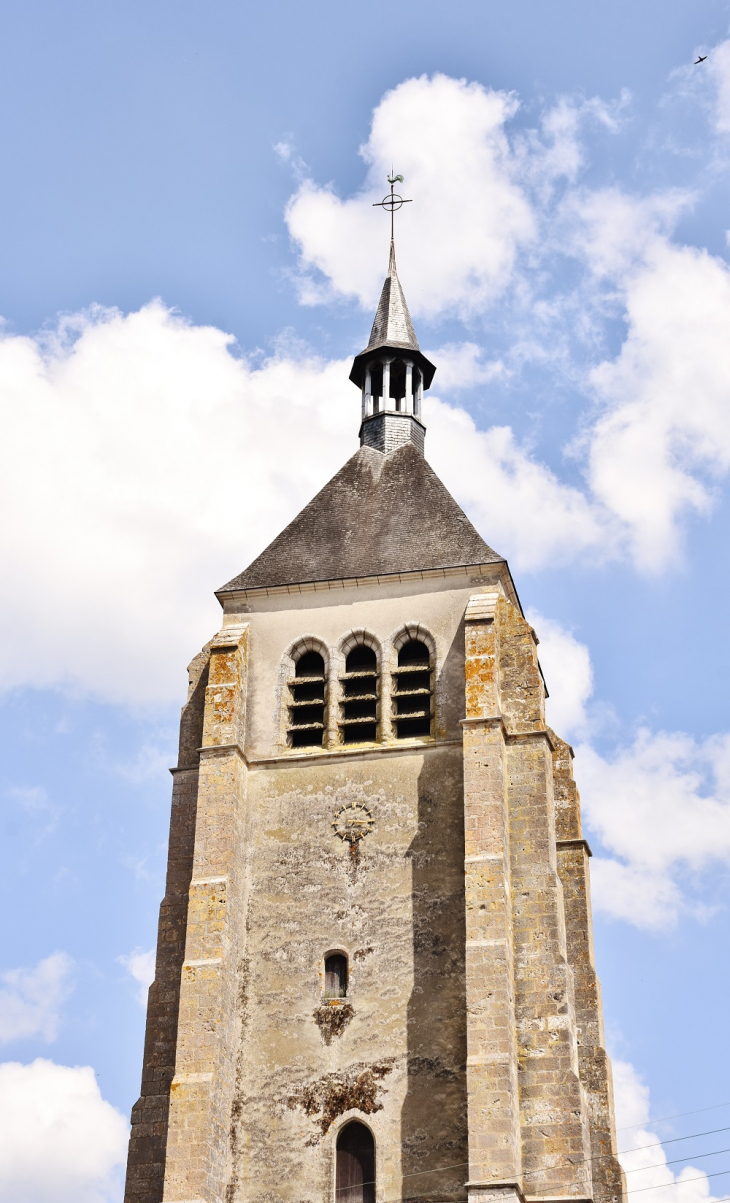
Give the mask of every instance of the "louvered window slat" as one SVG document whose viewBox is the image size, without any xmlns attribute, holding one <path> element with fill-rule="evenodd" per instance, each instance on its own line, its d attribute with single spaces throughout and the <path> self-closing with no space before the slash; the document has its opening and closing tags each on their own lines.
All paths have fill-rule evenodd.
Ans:
<svg viewBox="0 0 730 1203">
<path fill-rule="evenodd" d="M 289 682 L 288 731 L 289 744 L 293 747 L 322 746 L 325 726 L 326 687 L 325 665 L 323 656 L 319 652 L 309 651 L 303 653 L 296 662 L 294 678 Z"/>
<path fill-rule="evenodd" d="M 401 739 L 431 735 L 433 713 L 432 702 L 433 689 L 431 660 L 429 650 L 422 641 L 411 639 L 402 646 L 398 655 L 398 666 L 393 673 L 393 719 L 397 738 Z"/>
</svg>

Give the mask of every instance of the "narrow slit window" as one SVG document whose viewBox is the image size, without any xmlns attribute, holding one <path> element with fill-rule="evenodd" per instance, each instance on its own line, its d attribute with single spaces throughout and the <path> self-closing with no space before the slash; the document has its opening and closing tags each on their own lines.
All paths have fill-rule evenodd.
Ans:
<svg viewBox="0 0 730 1203">
<path fill-rule="evenodd" d="M 373 649 L 363 644 L 358 644 L 347 654 L 345 675 L 341 678 L 342 693 L 340 706 L 341 710 L 340 726 L 343 743 L 371 742 L 377 739 L 378 695 L 379 678 L 377 656 Z"/>
<path fill-rule="evenodd" d="M 401 648 L 398 654 L 398 668 L 394 671 L 393 704 L 394 711 L 393 718 L 397 739 L 431 735 L 432 713 L 432 667 L 429 649 L 421 640 L 409 640 Z"/>
<path fill-rule="evenodd" d="M 322 746 L 324 737 L 326 697 L 326 682 L 324 658 L 319 652 L 309 651 L 304 653 L 296 660 L 294 677 L 289 683 L 289 742 L 292 747 Z"/>
<path fill-rule="evenodd" d="M 347 1124 L 338 1134 L 336 1150 L 336 1185 L 335 1200 L 339 1203 L 375 1203 L 375 1149 L 373 1135 L 366 1126 L 356 1120 Z"/>
<path fill-rule="evenodd" d="M 325 960 L 325 997 L 329 999 L 342 998 L 347 997 L 348 977 L 348 966 L 347 957 L 343 954 L 338 953 L 329 955 Z"/>
</svg>

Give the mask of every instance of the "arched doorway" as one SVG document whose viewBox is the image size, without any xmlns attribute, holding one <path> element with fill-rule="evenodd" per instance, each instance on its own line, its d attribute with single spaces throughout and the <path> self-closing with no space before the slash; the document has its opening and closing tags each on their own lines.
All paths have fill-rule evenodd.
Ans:
<svg viewBox="0 0 730 1203">
<path fill-rule="evenodd" d="M 375 1152 L 373 1136 L 364 1124 L 354 1121 L 342 1128 L 338 1135 L 336 1150 L 336 1203 L 375 1203 Z"/>
</svg>

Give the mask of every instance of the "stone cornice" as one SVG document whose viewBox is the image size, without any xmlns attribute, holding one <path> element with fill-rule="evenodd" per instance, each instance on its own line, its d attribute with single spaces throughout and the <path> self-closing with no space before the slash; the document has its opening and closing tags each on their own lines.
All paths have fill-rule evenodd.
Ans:
<svg viewBox="0 0 730 1203">
<path fill-rule="evenodd" d="M 201 758 L 226 755 L 232 752 L 239 756 L 248 768 L 283 767 L 289 765 L 306 765 L 313 766 L 324 761 L 356 759 L 372 759 L 383 755 L 423 753 L 446 747 L 461 747 L 464 742 L 461 738 L 454 739 L 430 739 L 422 742 L 412 741 L 401 741 L 397 743 L 346 748 L 322 749 L 299 754 L 291 753 L 268 757 L 249 757 L 237 743 L 208 746 L 198 749 Z M 199 773 L 199 766 L 176 766 L 168 770 L 174 775 L 186 772 Z"/>
<path fill-rule="evenodd" d="M 373 745 L 366 747 L 359 745 L 350 749 L 339 747 L 335 749 L 322 749 L 313 754 L 286 754 L 278 756 L 246 759 L 250 768 L 283 767 L 290 765 L 314 765 L 324 761 L 329 762 L 337 760 L 360 759 L 373 759 L 383 755 L 401 755 L 419 753 L 425 753 L 445 747 L 461 747 L 463 740 L 459 739 L 432 739 L 427 742 L 414 742 L 399 741 L 393 744 Z"/>
<path fill-rule="evenodd" d="M 284 585 L 235 590 L 220 590 L 215 593 L 222 607 L 231 602 L 238 603 L 270 596 L 297 595 L 316 592 L 341 591 L 350 588 L 365 588 L 374 586 L 461 577 L 471 578 L 477 573 L 481 576 L 494 576 L 496 569 L 500 576 L 506 576 L 509 600 L 522 612 L 521 604 L 506 560 L 497 560 L 489 563 L 481 563 L 440 568 L 353 578 L 344 578 L 306 582 L 297 582 Z"/>
</svg>

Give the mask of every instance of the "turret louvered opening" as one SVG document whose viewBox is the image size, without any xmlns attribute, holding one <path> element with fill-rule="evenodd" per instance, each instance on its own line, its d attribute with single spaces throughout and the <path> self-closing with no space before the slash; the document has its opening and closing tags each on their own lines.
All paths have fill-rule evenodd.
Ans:
<svg viewBox="0 0 730 1203">
<path fill-rule="evenodd" d="M 372 414 L 376 414 L 386 408 L 382 395 L 383 391 L 383 369 L 381 363 L 375 361 L 369 366 L 371 387 L 371 410 Z"/>
<path fill-rule="evenodd" d="M 294 677 L 289 683 L 290 698 L 289 705 L 289 724 L 288 735 L 291 747 L 322 746 L 325 728 L 326 686 L 325 663 L 322 655 L 314 651 L 306 651 L 296 660 Z"/>
<path fill-rule="evenodd" d="M 358 644 L 347 654 L 345 672 L 341 679 L 340 726 L 342 741 L 346 743 L 369 742 L 375 741 L 377 737 L 378 696 L 379 677 L 377 656 L 373 649 L 363 644 Z"/>
<path fill-rule="evenodd" d="M 379 414 L 395 412 L 414 415 L 420 419 L 421 403 L 423 388 L 423 375 L 413 356 L 393 354 L 390 350 L 386 350 L 367 362 L 363 372 L 362 385 L 362 421 Z"/>
<path fill-rule="evenodd" d="M 430 653 L 426 644 L 418 640 L 409 640 L 400 649 L 398 655 L 398 665 L 393 674 L 393 717 L 397 738 L 401 739 L 431 734 L 432 712 L 432 667 Z"/>
</svg>

